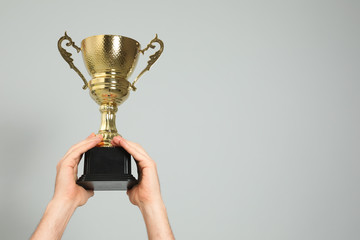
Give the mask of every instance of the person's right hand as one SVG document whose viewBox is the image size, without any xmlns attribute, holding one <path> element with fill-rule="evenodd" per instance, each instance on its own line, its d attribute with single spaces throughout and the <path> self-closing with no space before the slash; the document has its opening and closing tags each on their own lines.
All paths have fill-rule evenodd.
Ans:
<svg viewBox="0 0 360 240">
<path fill-rule="evenodd" d="M 121 136 L 113 137 L 111 144 L 114 146 L 122 146 L 126 151 L 132 155 L 137 163 L 139 176 L 139 183 L 127 191 L 130 200 L 134 205 L 138 206 L 144 218 L 148 234 L 149 240 L 171 240 L 175 239 L 168 220 L 166 209 L 161 196 L 158 176 L 155 162 L 154 162 L 140 145 L 124 139 Z"/>
<path fill-rule="evenodd" d="M 132 188 L 127 191 L 131 203 L 141 208 L 147 205 L 162 203 L 162 201 L 158 176 L 155 162 L 151 158 L 146 152 L 139 144 L 129 141 L 125 139 L 120 136 L 113 137 L 111 144 L 114 146 L 120 146 L 124 148 L 128 153 L 132 155 L 137 162 L 138 167 L 139 179 L 139 183 Z"/>
</svg>

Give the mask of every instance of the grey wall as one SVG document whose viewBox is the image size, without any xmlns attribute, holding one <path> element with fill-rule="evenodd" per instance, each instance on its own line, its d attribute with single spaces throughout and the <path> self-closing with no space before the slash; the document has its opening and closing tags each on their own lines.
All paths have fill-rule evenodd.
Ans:
<svg viewBox="0 0 360 240">
<path fill-rule="evenodd" d="M 100 34 L 119 34 L 135 38 L 145 46 L 157 32 L 166 45 L 163 56 L 139 82 L 137 91 L 119 108 L 117 122 L 119 132 L 127 138 L 140 143 L 157 162 L 163 194 L 173 229 L 178 239 L 360 239 L 360 199 L 360 147 L 360 56 L 360 1 L 240 1 L 1 1 L 0 12 L 0 105 L 1 109 L 0 126 L 0 188 L 0 239 L 26 239 L 31 235 L 53 193 L 56 164 L 71 145 L 98 129 L 100 122 L 98 107 L 81 88 L 81 80 L 68 66 L 59 55 L 56 44 L 66 29 L 76 43 L 89 36 Z M 146 232 L 139 210 L 130 204 L 124 192 L 98 192 L 85 206 L 77 209 L 62 239 L 146 239 Z M 75 62 L 89 79 L 80 56 L 74 53 Z M 140 59 L 137 71 L 146 65 L 147 58 Z"/>
</svg>

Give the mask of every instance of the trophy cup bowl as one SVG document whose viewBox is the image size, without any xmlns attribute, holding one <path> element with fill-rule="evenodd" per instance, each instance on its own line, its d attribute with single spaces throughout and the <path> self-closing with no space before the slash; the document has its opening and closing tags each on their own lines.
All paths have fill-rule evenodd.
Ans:
<svg viewBox="0 0 360 240">
<path fill-rule="evenodd" d="M 129 96 L 131 90 L 136 91 L 135 84 L 138 80 L 155 62 L 160 57 L 164 46 L 162 41 L 156 36 L 143 50 L 136 40 L 126 37 L 118 35 L 98 35 L 86 38 L 81 43 L 81 48 L 75 45 L 75 44 L 65 31 L 65 35 L 58 40 L 58 48 L 60 53 L 64 59 L 74 71 L 78 73 L 84 83 L 83 89 L 89 88 L 90 95 L 95 102 L 100 105 L 101 119 L 100 129 L 98 134 L 102 134 L 103 138 L 102 146 L 96 147 L 85 153 L 84 170 L 84 175 L 78 179 L 77 183 L 87 189 L 102 190 L 124 190 L 130 188 L 136 183 L 136 179 L 131 175 L 131 156 L 122 147 L 113 147 L 110 142 L 115 136 L 119 135 L 116 126 L 116 119 L 117 106 L 121 105 Z M 131 84 L 128 79 L 136 66 L 140 53 L 144 54 L 150 48 L 155 49 L 154 43 L 159 43 L 160 49 L 151 56 L 145 69 L 144 68 Z M 78 53 L 81 51 L 86 68 L 92 78 L 88 83 L 82 74 L 73 63 L 72 54 L 66 51 L 62 46 L 62 41 L 67 41 L 66 46 L 75 48 Z"/>
<path fill-rule="evenodd" d="M 131 85 L 128 79 L 137 63 L 140 51 L 140 44 L 134 39 L 116 35 L 98 35 L 96 36 L 88 37 L 81 42 L 81 50 L 84 62 L 87 69 L 92 78 L 89 82 L 88 85 L 92 99 L 101 106 L 100 111 L 105 113 L 117 111 L 117 107 L 125 101 L 129 96 L 131 88 Z M 99 133 L 103 135 L 104 143 L 104 147 L 108 147 L 111 146 L 111 139 L 118 134 L 114 123 L 107 126 L 107 122 L 105 118 L 102 122 L 106 124 L 101 126 Z"/>
</svg>

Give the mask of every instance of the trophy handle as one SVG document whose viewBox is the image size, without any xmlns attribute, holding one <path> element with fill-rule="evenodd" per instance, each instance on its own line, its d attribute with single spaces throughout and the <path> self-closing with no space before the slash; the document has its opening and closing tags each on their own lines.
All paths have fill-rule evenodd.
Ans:
<svg viewBox="0 0 360 240">
<path fill-rule="evenodd" d="M 88 86 L 88 84 L 84 76 L 83 75 L 73 63 L 73 59 L 71 58 L 72 54 L 66 51 L 61 45 L 64 40 L 67 40 L 66 46 L 71 46 L 75 48 L 78 54 L 81 50 L 82 49 L 75 45 L 75 44 L 72 40 L 67 34 L 65 31 L 65 35 L 58 40 L 58 49 L 61 55 L 64 59 L 69 65 L 71 69 L 72 69 L 80 76 L 84 83 L 84 85 L 82 88 L 85 90 Z"/>
<path fill-rule="evenodd" d="M 153 43 L 157 43 L 160 45 L 160 49 L 148 58 L 150 58 L 150 61 L 149 59 L 148 64 L 144 70 L 138 75 L 131 85 L 132 90 L 135 91 L 136 91 L 137 87 L 136 89 L 135 84 L 142 75 L 147 71 L 149 71 L 151 66 L 155 63 L 162 53 L 164 48 L 164 44 L 163 44 L 162 40 L 159 39 L 157 33 L 155 37 L 147 46 L 147 47 L 139 51 L 143 54 L 150 48 L 154 49 L 155 48 L 155 44 L 154 46 Z"/>
</svg>

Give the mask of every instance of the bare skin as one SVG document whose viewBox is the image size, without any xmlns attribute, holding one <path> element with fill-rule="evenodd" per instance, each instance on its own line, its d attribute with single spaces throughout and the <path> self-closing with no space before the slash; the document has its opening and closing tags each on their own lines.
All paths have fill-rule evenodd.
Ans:
<svg viewBox="0 0 360 240">
<path fill-rule="evenodd" d="M 140 174 L 140 182 L 130 190 L 126 191 L 130 200 L 134 205 L 138 206 L 143 216 L 146 226 L 149 239 L 175 239 L 168 220 L 166 209 L 161 196 L 159 180 L 157 172 L 156 164 L 139 144 L 126 140 L 118 135 L 112 141 L 113 146 L 121 146 L 135 158 L 137 162 Z"/>
<path fill-rule="evenodd" d="M 57 172 L 54 195 L 52 199 L 49 203 L 43 216 L 37 228 L 31 238 L 32 240 L 49 239 L 61 239 L 67 225 L 76 208 L 86 204 L 89 198 L 95 195 L 93 191 L 86 190 L 76 184 L 78 165 L 83 153 L 100 144 L 101 146 L 102 137 L 92 134 L 84 140 L 72 146 L 62 159 L 59 162 L 57 166 Z M 155 162 L 152 160 L 141 146 L 135 143 L 126 140 L 121 137 L 115 137 L 111 143 L 115 146 L 121 146 L 131 154 L 137 161 L 141 178 L 139 184 L 127 191 L 131 203 L 139 207 L 145 222 L 149 239 L 175 239 L 171 230 L 167 215 L 165 206 L 161 197 L 160 188 Z"/>
</svg>

